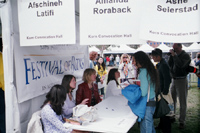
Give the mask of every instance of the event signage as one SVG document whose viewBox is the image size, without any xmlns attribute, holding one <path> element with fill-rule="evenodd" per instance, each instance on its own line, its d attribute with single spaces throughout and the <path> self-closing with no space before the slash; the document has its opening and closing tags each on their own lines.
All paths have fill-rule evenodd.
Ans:
<svg viewBox="0 0 200 133">
<path fill-rule="evenodd" d="M 198 0 L 143 0 L 144 5 L 142 7 L 141 13 L 143 10 L 141 21 L 140 37 L 143 39 L 147 40 L 151 40 L 159 42 L 183 42 L 181 43 L 190 42 L 199 42 L 200 40 L 200 11 L 199 7 L 200 1 Z"/>
<path fill-rule="evenodd" d="M 81 79 L 83 72 L 88 65 L 89 67 L 89 63 L 88 56 L 84 54 L 88 52 L 88 48 L 86 46 L 68 45 L 52 45 L 48 46 L 46 45 L 42 45 L 44 46 L 27 47 L 23 47 L 15 46 L 15 59 L 16 81 L 18 92 L 17 90 L 18 95 L 18 99 L 20 103 L 43 94 L 49 91 L 50 88 L 55 84 L 61 84 L 62 79 L 65 74 L 72 74 L 78 79 L 76 80 L 81 80 Z"/>
<path fill-rule="evenodd" d="M 20 45 L 22 46 L 26 46 L 45 45 L 66 44 L 75 44 L 76 39 L 75 36 L 75 14 L 74 1 L 72 0 L 43 0 L 45 1 L 37 0 L 19 0 L 18 3 L 18 17 L 19 23 Z"/>
<path fill-rule="evenodd" d="M 85 0 L 80 0 L 80 44 L 83 45 L 91 45 L 95 44 L 99 45 L 110 44 L 129 44 L 140 43 L 141 41 L 139 38 L 139 22 L 137 19 L 139 16 L 139 9 L 138 4 L 139 0 Z"/>
</svg>

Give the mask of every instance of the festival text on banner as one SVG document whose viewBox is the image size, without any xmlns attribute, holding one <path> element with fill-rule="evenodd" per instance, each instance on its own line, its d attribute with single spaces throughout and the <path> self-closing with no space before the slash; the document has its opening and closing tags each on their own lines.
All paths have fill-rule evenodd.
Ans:
<svg viewBox="0 0 200 133">
<path fill-rule="evenodd" d="M 16 84 L 18 89 L 17 94 L 18 92 L 18 99 L 19 103 L 20 103 L 43 94 L 47 93 L 53 85 L 61 83 L 62 79 L 65 74 L 71 74 L 75 76 L 77 80 L 81 80 L 82 75 L 84 70 L 85 70 L 88 65 L 87 64 L 88 56 L 85 56 L 85 53 L 88 53 L 88 49 L 86 46 L 68 45 L 52 45 L 48 46 L 46 45 L 42 45 L 44 46 L 24 47 L 15 46 L 15 50 L 18 52 L 15 52 L 15 56 Z"/>
</svg>

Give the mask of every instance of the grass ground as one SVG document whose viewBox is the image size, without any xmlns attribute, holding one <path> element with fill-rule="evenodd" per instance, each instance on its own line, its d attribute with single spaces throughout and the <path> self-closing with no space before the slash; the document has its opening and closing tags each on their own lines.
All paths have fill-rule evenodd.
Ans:
<svg viewBox="0 0 200 133">
<path fill-rule="evenodd" d="M 180 130 L 178 127 L 179 125 L 178 119 L 179 117 L 179 104 L 177 105 L 176 120 L 173 124 L 172 122 L 172 133 L 200 133 L 200 89 L 197 89 L 199 88 L 192 86 L 188 91 L 188 101 L 187 99 L 188 106 L 186 120 L 186 125 L 185 129 Z M 139 130 L 138 123 L 137 123 L 130 129 L 129 133 L 137 133 L 141 132 Z M 154 119 L 154 125 L 157 126 L 159 122 L 159 119 Z M 157 130 L 156 132 L 158 133 L 161 132 Z"/>
<path fill-rule="evenodd" d="M 191 87 L 188 91 L 188 106 L 186 120 L 186 125 L 185 129 L 180 130 L 178 127 L 179 125 L 178 119 L 179 117 L 179 104 L 177 107 L 176 117 L 176 121 L 173 123 L 172 124 L 172 133 L 200 133 L 200 89 L 199 89 L 196 87 Z M 129 131 L 129 133 L 137 133 L 141 132 L 139 130 L 138 123 L 136 123 Z M 159 119 L 154 119 L 154 124 L 155 126 L 158 125 L 159 121 Z M 156 132 L 159 133 L 158 129 Z"/>
</svg>

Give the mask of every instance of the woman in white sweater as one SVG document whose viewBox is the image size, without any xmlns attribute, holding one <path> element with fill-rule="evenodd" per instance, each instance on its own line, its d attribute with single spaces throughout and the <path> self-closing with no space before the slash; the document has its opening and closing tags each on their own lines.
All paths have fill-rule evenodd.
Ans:
<svg viewBox="0 0 200 133">
<path fill-rule="evenodd" d="M 120 77 L 120 73 L 117 68 L 113 68 L 111 69 L 110 70 L 108 76 L 107 83 L 106 94 L 105 98 L 107 98 L 111 96 L 117 95 L 121 95 L 121 89 L 117 86 L 119 86 L 118 79 Z"/>
</svg>

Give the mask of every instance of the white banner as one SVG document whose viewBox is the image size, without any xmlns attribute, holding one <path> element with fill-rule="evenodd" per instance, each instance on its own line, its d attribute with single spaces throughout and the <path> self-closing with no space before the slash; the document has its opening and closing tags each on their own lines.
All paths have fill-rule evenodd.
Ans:
<svg viewBox="0 0 200 133">
<path fill-rule="evenodd" d="M 139 20 L 140 16 L 139 11 L 140 7 L 138 2 L 140 1 L 138 0 L 80 0 L 80 41 L 81 45 L 90 45 L 97 44 L 95 45 L 114 44 L 138 44 L 142 42 L 144 42 L 143 41 L 139 39 Z"/>
<path fill-rule="evenodd" d="M 18 92 L 18 100 L 20 103 L 27 100 L 43 94 L 49 91 L 51 87 L 55 84 L 61 84 L 62 79 L 65 74 L 72 74 L 78 79 L 76 80 L 81 80 L 81 78 L 86 67 L 88 67 L 89 62 L 88 53 L 88 48 L 85 46 L 71 45 L 60 45 L 58 46 L 52 45 L 50 46 L 25 47 L 23 47 L 15 46 L 15 64 L 17 88 L 18 89 L 17 94 Z"/>
<path fill-rule="evenodd" d="M 200 40 L 200 12 L 199 7 L 200 1 L 198 0 L 143 0 L 143 4 L 142 8 L 143 14 L 142 13 L 141 23 L 140 36 L 142 39 L 155 41 L 160 42 L 178 42 L 182 43 L 189 42 L 199 42 Z"/>
<path fill-rule="evenodd" d="M 20 40 L 20 45 L 23 46 L 45 45 L 66 44 L 75 44 L 76 39 L 75 38 L 75 16 L 74 1 L 72 0 L 43 0 L 45 1 L 37 0 L 19 0 L 18 3 L 18 13 Z"/>
</svg>

